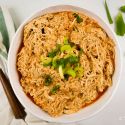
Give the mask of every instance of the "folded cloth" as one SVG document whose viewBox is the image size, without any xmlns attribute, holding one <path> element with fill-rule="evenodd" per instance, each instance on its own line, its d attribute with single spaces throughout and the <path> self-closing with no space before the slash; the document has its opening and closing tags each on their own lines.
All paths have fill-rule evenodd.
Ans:
<svg viewBox="0 0 125 125">
<path fill-rule="evenodd" d="M 7 62 L 6 64 L 7 58 L 7 53 L 9 49 L 10 43 L 15 32 L 15 31 L 12 19 L 7 9 L 5 8 L 7 7 L 1 6 L 0 7 L 0 58 L 2 58 L 2 61 L 5 68 L 4 70 L 7 72 L 7 65 L 6 67 Z"/>
<path fill-rule="evenodd" d="M 6 6 L 0 6 L 0 59 L 3 61 L 0 61 L 0 65 L 4 66 L 4 69 L 2 66 L 2 68 L 7 75 L 7 55 L 12 38 L 15 32 L 15 30 L 13 22 L 11 17 Z M 27 111 L 26 111 L 27 113 L 27 117 L 26 115 L 25 121 L 20 119 L 20 120 L 15 119 L 12 112 L 11 107 L 10 107 L 5 94 L 3 89 L 0 83 L 0 121 L 1 125 L 27 125 L 25 124 L 32 125 L 59 125 L 56 123 L 52 123 L 46 122 L 37 118 L 31 114 Z"/>
</svg>

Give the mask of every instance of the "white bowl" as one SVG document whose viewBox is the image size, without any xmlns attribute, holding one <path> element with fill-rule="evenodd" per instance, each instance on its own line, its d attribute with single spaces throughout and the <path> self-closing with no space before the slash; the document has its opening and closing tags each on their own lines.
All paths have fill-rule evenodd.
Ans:
<svg viewBox="0 0 125 125">
<path fill-rule="evenodd" d="M 56 5 L 58 6 L 53 6 L 45 9 L 43 10 L 39 10 L 39 11 L 35 13 L 27 19 L 24 22 L 18 29 L 12 41 L 9 52 L 8 63 L 8 70 L 9 76 L 11 83 L 13 89 L 16 95 L 19 100 L 27 110 L 37 117 L 43 120 L 49 121 L 50 122 L 67 123 L 74 122 L 89 118 L 89 117 L 93 116 L 104 108 L 109 101 L 110 101 L 112 97 L 115 93 L 118 86 L 121 73 L 121 57 L 119 44 L 114 32 L 112 30 L 108 24 L 103 20 L 92 12 L 89 11 L 85 9 L 74 6 L 68 5 Z M 99 24 L 107 33 L 114 41 L 116 45 L 115 49 L 116 53 L 115 62 L 115 70 L 113 78 L 113 84 L 100 99 L 93 104 L 87 107 L 80 110 L 80 111 L 73 114 L 67 115 L 63 115 L 59 117 L 55 118 L 52 117 L 45 112 L 36 105 L 27 97 L 25 93 L 24 93 L 19 81 L 18 73 L 16 67 L 16 63 L 17 53 L 22 40 L 22 36 L 23 28 L 25 24 L 30 21 L 36 17 L 40 16 L 47 13 L 59 12 L 61 11 L 75 11 L 83 13 L 96 20 Z"/>
</svg>

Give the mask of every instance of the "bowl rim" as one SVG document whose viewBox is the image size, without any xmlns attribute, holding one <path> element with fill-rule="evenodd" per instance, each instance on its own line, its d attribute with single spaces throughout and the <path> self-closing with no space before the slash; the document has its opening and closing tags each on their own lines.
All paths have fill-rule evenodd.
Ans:
<svg viewBox="0 0 125 125">
<path fill-rule="evenodd" d="M 122 61 L 121 50 L 120 46 L 118 42 L 118 40 L 114 32 L 108 23 L 104 20 L 98 15 L 91 11 L 87 9 L 79 7 L 79 6 L 67 4 L 66 5 L 62 4 L 57 4 L 59 5 L 51 6 L 51 5 L 43 9 L 38 10 L 33 13 L 25 19 L 21 25 L 20 25 L 15 34 L 12 40 L 12 43 L 11 43 L 8 55 L 8 60 L 7 64 L 8 68 L 8 73 L 12 88 L 13 88 L 15 94 L 23 106 L 32 114 L 38 118 L 39 118 L 46 121 L 60 123 L 69 123 L 76 122 L 90 118 L 94 116 L 98 113 L 103 109 L 105 108 L 103 107 L 107 107 L 106 106 L 111 100 L 116 92 L 116 91 L 118 87 L 122 71 Z M 42 12 L 43 10 L 52 8 L 57 7 L 64 7 L 64 6 L 76 8 L 76 9 L 78 8 L 82 10 L 84 15 L 84 13 L 85 11 L 91 14 L 92 15 L 93 15 L 92 17 L 88 16 L 91 18 L 93 18 L 93 16 L 98 17 L 100 21 L 101 21 L 106 25 L 107 25 L 108 28 L 112 34 L 113 38 L 114 37 L 117 44 L 118 49 L 119 53 L 119 60 L 120 58 L 119 63 L 119 69 L 120 67 L 119 71 L 120 71 L 119 73 L 117 84 L 112 93 L 108 99 L 98 110 L 86 117 L 84 117 L 80 119 L 79 118 L 74 120 L 74 119 L 67 121 L 60 121 L 62 120 L 57 121 L 55 117 L 55 120 L 51 119 L 48 119 L 43 116 L 44 117 L 39 116 L 39 115 L 34 113 L 29 107 L 27 107 L 23 101 L 23 100 L 17 93 L 15 88 L 12 83 L 11 74 L 10 69 L 11 71 L 10 65 L 10 63 L 9 65 L 11 58 L 12 60 L 13 55 L 11 55 L 12 47 L 13 43 L 15 43 L 15 38 L 18 33 L 23 26 L 24 28 L 24 25 L 32 19 L 33 16 L 33 19 L 39 16 L 34 16 L 41 12 L 41 15 L 43 15 Z M 60 10 L 59 12 L 61 12 Z M 76 113 L 78 113 L 77 111 Z M 78 11 L 79 13 L 79 10 Z"/>
</svg>

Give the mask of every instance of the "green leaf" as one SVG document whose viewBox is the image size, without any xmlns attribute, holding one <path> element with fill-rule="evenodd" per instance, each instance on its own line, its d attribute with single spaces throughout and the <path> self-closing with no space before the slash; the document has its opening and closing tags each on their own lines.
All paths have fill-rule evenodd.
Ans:
<svg viewBox="0 0 125 125">
<path fill-rule="evenodd" d="M 54 94 L 59 90 L 60 86 L 61 85 L 57 85 L 53 87 L 50 91 L 51 94 Z"/>
<path fill-rule="evenodd" d="M 52 66 L 55 68 L 58 68 L 60 65 L 64 68 L 68 62 L 67 59 L 63 58 L 59 59 L 54 57 L 52 62 Z"/>
<path fill-rule="evenodd" d="M 45 75 L 45 83 L 43 83 L 47 86 L 48 86 L 52 83 L 52 79 L 50 75 Z"/>
<path fill-rule="evenodd" d="M 48 53 L 48 57 L 54 58 L 52 57 L 56 56 L 56 52 L 54 51 L 52 51 Z"/>
<path fill-rule="evenodd" d="M 107 14 L 107 18 L 108 18 L 110 24 L 114 23 L 113 22 L 109 9 L 107 4 L 106 0 L 105 1 L 105 9 Z"/>
<path fill-rule="evenodd" d="M 83 22 L 83 19 L 77 14 L 75 13 L 73 14 L 76 19 L 77 23 L 79 23 Z"/>
<path fill-rule="evenodd" d="M 70 64 L 74 64 L 79 62 L 79 58 L 76 56 L 70 56 L 69 58 L 68 56 L 68 61 Z"/>
<path fill-rule="evenodd" d="M 125 12 L 125 5 L 124 5 L 120 7 L 120 10 L 123 12 Z"/>
<path fill-rule="evenodd" d="M 63 58 L 62 58 L 57 61 L 58 65 L 62 65 L 63 69 L 66 65 L 67 64 L 67 60 Z"/>
<path fill-rule="evenodd" d="M 122 14 L 123 13 L 119 12 L 116 17 L 115 22 L 115 26 L 116 34 L 122 36 L 125 34 L 125 25 Z"/>
</svg>

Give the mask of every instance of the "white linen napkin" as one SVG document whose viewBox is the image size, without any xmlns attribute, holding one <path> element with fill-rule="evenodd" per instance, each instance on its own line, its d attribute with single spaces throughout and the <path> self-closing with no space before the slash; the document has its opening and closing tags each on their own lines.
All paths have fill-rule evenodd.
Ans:
<svg viewBox="0 0 125 125">
<path fill-rule="evenodd" d="M 58 125 L 58 123 L 54 123 L 46 122 L 37 118 L 28 112 L 26 111 L 27 113 L 27 117 L 26 115 L 25 121 L 20 119 L 16 120 L 12 112 L 12 111 L 5 94 L 3 89 L 0 83 L 0 124 L 3 125 L 28 125 L 26 124 L 31 125 Z M 11 43 L 12 38 L 15 32 L 15 30 L 13 22 L 11 17 L 6 6 L 0 6 L 0 57 L 2 60 L 2 62 L 5 68 L 4 69 L 6 73 L 7 71 L 7 53 L 9 49 L 9 47 Z M 71 125 L 75 125 L 75 122 L 74 124 L 72 123 Z M 0 64 L 1 66 L 1 61 Z"/>
</svg>

